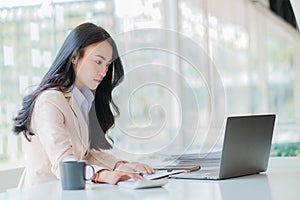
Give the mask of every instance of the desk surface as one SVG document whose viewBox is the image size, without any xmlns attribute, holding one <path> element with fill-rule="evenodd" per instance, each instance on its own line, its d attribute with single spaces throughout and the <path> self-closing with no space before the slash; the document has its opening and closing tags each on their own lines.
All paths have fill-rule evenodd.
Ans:
<svg viewBox="0 0 300 200">
<path fill-rule="evenodd" d="M 219 181 L 199 180 L 190 180 L 170 179 L 168 184 L 161 188 L 144 189 L 136 190 L 119 189 L 117 185 L 93 184 L 88 183 L 85 190 L 69 191 L 62 191 L 60 181 L 56 181 L 43 184 L 31 188 L 20 190 L 11 190 L 5 193 L 0 193 L 0 199 L 10 200 L 23 199 L 33 200 L 37 199 L 54 200 L 64 200 L 105 199 L 103 200 L 114 199 L 130 200 L 139 199 L 158 199 L 183 200 L 195 199 L 218 200 L 272 200 L 300 200 L 300 191 L 299 187 L 300 181 L 300 158 L 290 158 L 270 158 L 269 168 L 266 173 Z"/>
</svg>

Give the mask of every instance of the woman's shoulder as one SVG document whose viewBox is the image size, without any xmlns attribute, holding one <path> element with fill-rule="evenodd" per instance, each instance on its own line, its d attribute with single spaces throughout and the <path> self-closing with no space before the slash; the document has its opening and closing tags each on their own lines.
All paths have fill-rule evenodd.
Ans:
<svg viewBox="0 0 300 200">
<path fill-rule="evenodd" d="M 48 101 L 49 103 L 49 101 L 54 103 L 55 102 L 59 102 L 63 100 L 65 101 L 69 93 L 65 93 L 61 91 L 54 89 L 50 89 L 43 91 L 37 98 L 37 103 L 39 102 L 43 102 Z"/>
<path fill-rule="evenodd" d="M 40 93 L 39 98 L 48 98 L 59 97 L 64 96 L 64 93 L 61 91 L 54 89 L 48 89 Z"/>
</svg>

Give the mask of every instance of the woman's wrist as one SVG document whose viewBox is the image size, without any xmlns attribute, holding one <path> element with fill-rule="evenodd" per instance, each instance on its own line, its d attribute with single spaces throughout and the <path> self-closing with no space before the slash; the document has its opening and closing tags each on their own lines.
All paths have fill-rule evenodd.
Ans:
<svg viewBox="0 0 300 200">
<path fill-rule="evenodd" d="M 120 166 L 120 165 L 128 163 L 127 161 L 120 161 L 116 162 L 116 163 L 113 169 L 114 170 Z"/>
<path fill-rule="evenodd" d="M 99 175 L 100 172 L 99 171 L 95 173 L 93 178 L 92 181 L 94 183 L 98 183 Z"/>
<path fill-rule="evenodd" d="M 102 169 L 104 170 L 101 170 L 95 173 L 94 177 L 92 181 L 92 182 L 97 183 L 105 183 L 105 175 L 110 171 L 106 169 Z"/>
</svg>

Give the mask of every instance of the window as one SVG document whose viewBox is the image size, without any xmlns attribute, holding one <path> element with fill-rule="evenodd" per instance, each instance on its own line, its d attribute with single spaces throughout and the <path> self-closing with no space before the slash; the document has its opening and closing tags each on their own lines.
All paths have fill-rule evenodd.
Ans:
<svg viewBox="0 0 300 200">
<path fill-rule="evenodd" d="M 4 5 L 0 4 L 1 22 L 0 27 L 1 31 L 0 50 L 0 83 L 0 168 L 5 168 L 22 164 L 24 157 L 24 149 L 25 139 L 21 136 L 16 136 L 12 134 L 12 118 L 16 115 L 16 111 L 20 109 L 22 97 L 32 91 L 40 81 L 42 77 L 49 67 L 67 33 L 77 24 L 84 21 L 91 21 L 102 26 L 109 27 L 113 30 L 112 6 L 110 1 L 52 1 L 52 3 L 46 3 L 40 4 L 39 1 L 31 1 L 31 3 L 21 2 L 17 5 Z"/>
<path fill-rule="evenodd" d="M 267 8 L 257 3 L 236 1 L 235 4 L 217 1 L 190 1 L 182 2 L 179 8 L 181 23 L 180 25 L 181 31 L 190 36 L 201 43 L 206 41 L 206 48 L 220 74 L 225 89 L 226 99 L 226 110 L 228 115 L 250 114 L 261 113 L 276 113 L 277 117 L 271 154 L 275 156 L 288 155 L 294 156 L 299 154 L 299 111 L 296 104 L 298 97 L 297 75 L 298 69 L 295 67 L 299 65 L 299 52 L 296 48 L 295 44 L 299 43 L 299 32 L 268 11 Z"/>
<path fill-rule="evenodd" d="M 233 4 L 227 1 L 209 0 L 166 1 L 160 0 L 133 0 L 129 3 L 122 0 L 70 1 L 56 0 L 50 2 L 40 3 L 40 1 L 27 1 L 17 5 L 0 3 L 1 32 L 0 53 L 0 168 L 21 164 L 24 158 L 24 139 L 13 135 L 11 131 L 12 119 L 21 105 L 21 98 L 34 89 L 50 65 L 67 33 L 76 25 L 85 21 L 90 21 L 104 27 L 116 38 L 120 51 L 120 55 L 125 67 L 126 75 L 124 82 L 113 93 L 122 114 L 109 134 L 114 141 L 115 147 L 127 152 L 140 153 L 149 153 L 164 149 L 167 146 L 184 149 L 192 145 L 202 145 L 209 140 L 214 144 L 220 137 L 218 130 L 212 137 L 207 132 L 212 122 L 216 122 L 212 128 L 221 128 L 225 115 L 265 113 L 277 113 L 277 120 L 274 137 L 272 155 L 299 155 L 300 109 L 296 106 L 300 96 L 298 72 L 299 60 L 299 51 L 295 44 L 299 44 L 299 32 L 282 21 L 260 4 L 249 1 L 237 1 Z"/>
</svg>

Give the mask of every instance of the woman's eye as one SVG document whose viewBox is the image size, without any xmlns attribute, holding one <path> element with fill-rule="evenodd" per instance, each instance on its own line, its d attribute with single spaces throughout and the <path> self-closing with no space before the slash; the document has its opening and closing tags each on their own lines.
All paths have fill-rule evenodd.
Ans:
<svg viewBox="0 0 300 200">
<path fill-rule="evenodd" d="M 96 61 L 96 63 L 100 65 L 101 64 L 103 63 L 100 61 Z"/>
</svg>

